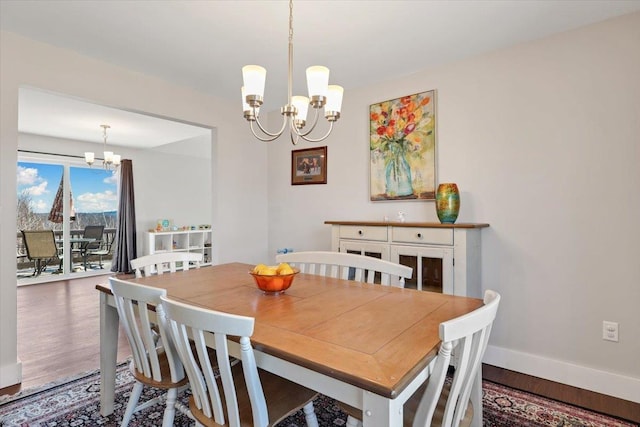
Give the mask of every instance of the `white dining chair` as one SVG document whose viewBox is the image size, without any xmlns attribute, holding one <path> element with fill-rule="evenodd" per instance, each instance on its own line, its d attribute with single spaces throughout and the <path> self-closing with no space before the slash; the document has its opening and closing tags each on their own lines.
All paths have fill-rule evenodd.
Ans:
<svg viewBox="0 0 640 427">
<path fill-rule="evenodd" d="M 311 427 L 319 426 L 313 407 L 313 400 L 318 394 L 314 391 L 258 368 L 250 338 L 254 329 L 254 318 L 214 311 L 171 300 L 161 296 L 163 312 L 166 316 L 167 324 L 190 381 L 192 394 L 189 403 L 190 412 L 199 424 L 207 426 L 219 425 L 240 426 L 271 426 L 303 407 L 307 425 Z M 212 334 L 217 356 L 218 376 L 212 368 L 212 359 L 204 339 Z M 240 361 L 230 357 L 228 337 L 239 337 Z"/>
<path fill-rule="evenodd" d="M 300 269 L 300 272 L 369 283 L 375 283 L 376 273 L 380 276 L 380 284 L 404 287 L 405 280 L 412 277 L 413 271 L 411 267 L 368 256 L 342 252 L 326 251 L 303 251 L 276 255 L 276 262 L 286 262 Z"/>
<path fill-rule="evenodd" d="M 137 278 L 154 274 L 162 274 L 166 272 L 186 271 L 192 268 L 200 268 L 203 258 L 202 253 L 178 252 L 166 252 L 162 253 L 152 254 L 139 257 L 130 261 L 131 267 L 135 270 L 135 274 Z"/>
<path fill-rule="evenodd" d="M 439 335 L 442 342 L 429 379 L 411 396 L 404 406 L 404 426 L 421 427 L 431 426 L 438 427 L 451 427 L 470 426 L 474 416 L 472 401 L 482 405 L 481 396 L 477 396 L 474 400 L 471 395 L 475 380 L 481 381 L 481 365 L 501 297 L 496 291 L 486 290 L 484 296 L 484 305 L 465 315 L 439 324 Z M 349 416 L 347 426 L 361 425 L 362 411 L 346 405 L 342 405 Z M 452 352 L 455 352 L 455 368 L 452 378 L 448 379 L 447 375 L 452 359 Z"/>
<path fill-rule="evenodd" d="M 412 277 L 413 271 L 411 267 L 368 256 L 334 251 L 302 251 L 276 255 L 276 262 L 285 262 L 300 269 L 301 272 L 311 274 L 369 283 L 375 283 L 377 275 L 381 285 L 386 286 L 404 287 L 405 280 Z M 359 421 L 349 414 L 346 425 L 358 425 Z"/>
<path fill-rule="evenodd" d="M 166 295 L 166 290 L 127 282 L 111 277 L 109 280 L 120 322 L 125 332 L 132 351 L 132 359 L 130 365 L 130 370 L 136 381 L 132 390 L 121 425 L 123 427 L 128 425 L 134 413 L 167 399 L 163 420 L 163 427 L 168 427 L 173 425 L 176 407 L 184 409 L 177 401 L 178 392 L 188 384 L 188 379 L 185 375 L 183 367 L 165 327 L 164 317 L 159 315 L 154 320 L 147 305 L 159 306 L 161 296 Z M 145 385 L 168 391 L 165 395 L 155 398 L 138 405 L 141 394 Z"/>
</svg>

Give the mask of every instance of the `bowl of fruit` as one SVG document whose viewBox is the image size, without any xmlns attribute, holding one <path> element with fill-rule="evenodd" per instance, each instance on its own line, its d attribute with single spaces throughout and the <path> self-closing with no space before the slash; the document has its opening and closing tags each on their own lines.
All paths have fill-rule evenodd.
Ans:
<svg viewBox="0 0 640 427">
<path fill-rule="evenodd" d="M 299 269 L 291 267 L 288 263 L 281 263 L 276 266 L 270 266 L 263 264 L 258 264 L 251 270 L 249 272 L 253 277 L 258 288 L 266 294 L 278 294 L 282 293 L 291 286 L 295 275 L 299 273 Z"/>
</svg>

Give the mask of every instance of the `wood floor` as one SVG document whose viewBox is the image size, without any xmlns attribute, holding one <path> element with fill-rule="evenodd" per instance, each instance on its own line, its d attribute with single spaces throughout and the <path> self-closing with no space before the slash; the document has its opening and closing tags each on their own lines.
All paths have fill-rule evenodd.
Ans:
<svg viewBox="0 0 640 427">
<path fill-rule="evenodd" d="M 94 285 L 108 282 L 108 276 L 93 277 L 18 287 L 17 293 L 18 311 L 18 353 L 23 365 L 23 381 L 21 385 L 0 389 L 0 394 L 12 394 L 20 390 L 45 384 L 49 382 L 99 368 L 99 295 Z M 483 377 L 497 383 L 635 422 L 640 424 L 640 404 L 576 388 L 487 365 L 483 366 Z M 130 355 L 130 349 L 124 333 L 119 331 L 118 361 L 125 361 Z"/>
<path fill-rule="evenodd" d="M 99 344 L 99 293 L 95 288 L 96 283 L 108 283 L 108 275 L 18 287 L 17 296 L 18 356 L 22 363 L 23 381 L 21 385 L 0 390 L 0 394 L 14 393 L 20 390 L 45 384 L 49 382 L 99 368 L 100 353 Z M 124 361 L 131 353 L 125 334 L 121 331 L 119 335 L 118 361 Z"/>
</svg>

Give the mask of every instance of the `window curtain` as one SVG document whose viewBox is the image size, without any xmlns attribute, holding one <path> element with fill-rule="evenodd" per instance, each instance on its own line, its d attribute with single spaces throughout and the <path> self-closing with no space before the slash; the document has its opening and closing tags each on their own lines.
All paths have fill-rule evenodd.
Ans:
<svg viewBox="0 0 640 427">
<path fill-rule="evenodd" d="M 120 190 L 116 230 L 115 241 L 114 239 L 115 247 L 111 271 L 115 272 L 126 273 L 131 272 L 130 261 L 137 257 L 136 238 L 135 204 L 133 178 L 132 161 L 129 159 L 123 159 L 120 166 Z"/>
</svg>

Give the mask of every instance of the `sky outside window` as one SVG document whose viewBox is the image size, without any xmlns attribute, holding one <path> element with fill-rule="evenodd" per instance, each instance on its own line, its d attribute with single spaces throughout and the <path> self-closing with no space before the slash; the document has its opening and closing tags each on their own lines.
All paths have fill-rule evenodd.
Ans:
<svg viewBox="0 0 640 427">
<path fill-rule="evenodd" d="M 81 213 L 109 212 L 117 210 L 117 173 L 98 168 L 70 167 L 71 189 L 75 211 Z M 62 166 L 50 164 L 25 162 L 18 162 L 17 177 L 17 195 L 27 193 L 31 198 L 31 204 L 35 213 L 47 213 L 51 209 L 62 175 Z"/>
</svg>

